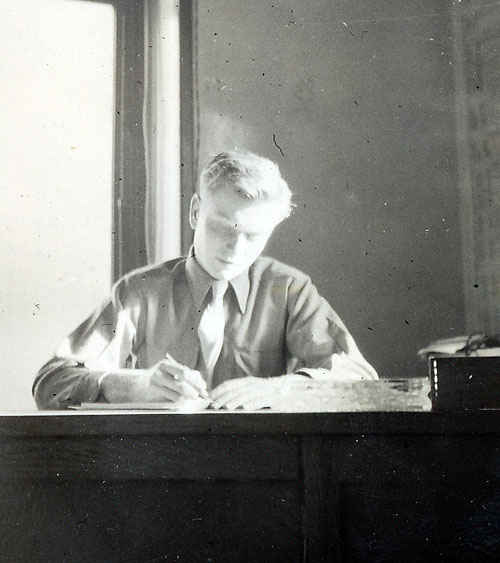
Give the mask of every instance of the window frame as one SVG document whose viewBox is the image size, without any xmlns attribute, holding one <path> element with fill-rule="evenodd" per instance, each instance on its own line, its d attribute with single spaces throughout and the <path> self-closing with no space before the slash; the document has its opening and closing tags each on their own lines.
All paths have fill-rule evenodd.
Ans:
<svg viewBox="0 0 500 563">
<path fill-rule="evenodd" d="M 145 8 L 143 0 L 107 0 L 114 6 L 116 15 L 115 65 L 114 166 L 112 225 L 112 283 L 131 270 L 147 264 L 146 240 L 146 172 L 143 111 L 145 86 Z M 197 122 L 195 98 L 196 62 L 196 43 L 194 19 L 196 12 L 196 0 L 181 0 L 180 5 L 180 27 L 181 149 L 181 237 L 182 250 L 186 252 L 191 242 L 191 231 L 187 219 L 190 199 L 195 190 L 197 170 L 197 153 L 194 141 Z"/>
</svg>

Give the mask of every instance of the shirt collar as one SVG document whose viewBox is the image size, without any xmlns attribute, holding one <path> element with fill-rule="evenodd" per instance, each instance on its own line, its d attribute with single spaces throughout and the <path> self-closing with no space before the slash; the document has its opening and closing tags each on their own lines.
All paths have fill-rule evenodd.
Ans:
<svg viewBox="0 0 500 563">
<path fill-rule="evenodd" d="M 196 305 L 201 308 L 208 291 L 215 279 L 207 273 L 197 261 L 194 252 L 194 247 L 191 245 L 186 262 L 186 270 L 189 285 Z M 250 286 L 248 269 L 229 281 L 229 284 L 232 288 L 237 300 L 241 313 L 244 314 L 246 309 Z"/>
</svg>

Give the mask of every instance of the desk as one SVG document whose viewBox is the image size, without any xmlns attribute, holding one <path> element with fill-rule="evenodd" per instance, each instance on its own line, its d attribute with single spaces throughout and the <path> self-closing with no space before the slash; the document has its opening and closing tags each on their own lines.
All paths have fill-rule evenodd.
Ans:
<svg viewBox="0 0 500 563">
<path fill-rule="evenodd" d="M 498 561 L 500 545 L 500 413 L 492 411 L 453 413 L 418 412 L 284 413 L 241 413 L 205 412 L 196 414 L 152 413 L 97 414 L 65 413 L 0 417 L 1 494 L 0 561 L 38 562 L 178 561 L 182 562 L 297 561 Z"/>
</svg>

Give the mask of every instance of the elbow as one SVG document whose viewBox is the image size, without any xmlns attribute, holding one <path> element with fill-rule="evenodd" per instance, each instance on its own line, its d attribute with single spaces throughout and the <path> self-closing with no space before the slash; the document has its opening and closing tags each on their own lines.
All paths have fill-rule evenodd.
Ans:
<svg viewBox="0 0 500 563">
<path fill-rule="evenodd" d="M 34 399 L 38 410 L 61 410 L 67 408 L 67 405 L 64 405 L 58 400 L 56 395 L 51 397 L 46 394 L 38 393 L 34 393 Z"/>
<path fill-rule="evenodd" d="M 361 375 L 360 380 L 378 380 L 379 378 L 378 374 L 371 364 L 367 362 L 364 358 L 358 359 L 353 360 L 358 367 Z"/>
<path fill-rule="evenodd" d="M 36 382 L 33 388 L 33 397 L 36 405 L 39 410 L 60 410 L 68 408 L 69 402 L 63 398 L 65 394 L 61 391 L 58 392 L 50 383 L 42 379 L 42 380 Z"/>
<path fill-rule="evenodd" d="M 366 370 L 367 370 L 369 375 L 368 379 L 373 380 L 378 380 L 379 378 L 379 376 L 376 370 L 367 362 L 366 365 Z"/>
<path fill-rule="evenodd" d="M 82 372 L 82 368 L 76 367 L 74 362 L 70 362 L 58 358 L 54 358 L 42 367 L 35 378 L 32 389 L 32 393 L 36 405 L 39 410 L 60 410 L 65 409 L 75 403 L 72 399 L 72 392 L 75 385 L 81 378 Z"/>
<path fill-rule="evenodd" d="M 365 381 L 378 380 L 379 377 L 376 371 L 361 355 L 355 356 L 344 354 L 338 354 L 331 357 L 331 362 L 330 369 L 336 378 L 341 379 L 347 379 Z"/>
</svg>

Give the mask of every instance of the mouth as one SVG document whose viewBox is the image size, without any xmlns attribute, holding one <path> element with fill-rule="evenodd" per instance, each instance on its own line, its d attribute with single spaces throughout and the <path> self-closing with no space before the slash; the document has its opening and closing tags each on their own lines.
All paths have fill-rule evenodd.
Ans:
<svg viewBox="0 0 500 563">
<path fill-rule="evenodd" d="M 223 259 L 221 258 L 217 258 L 217 260 L 223 264 L 232 266 L 236 266 L 238 264 L 236 264 L 232 261 Z"/>
</svg>

